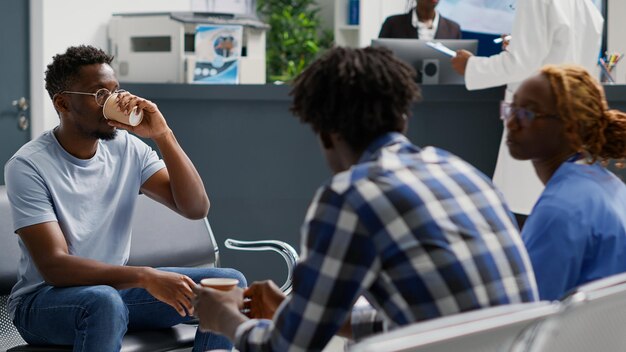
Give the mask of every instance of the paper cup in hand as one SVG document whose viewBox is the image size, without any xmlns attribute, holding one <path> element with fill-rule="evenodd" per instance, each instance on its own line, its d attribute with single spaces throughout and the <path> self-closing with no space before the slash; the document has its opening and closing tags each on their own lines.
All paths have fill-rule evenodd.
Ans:
<svg viewBox="0 0 626 352">
<path fill-rule="evenodd" d="M 239 282 L 239 279 L 223 278 L 205 278 L 200 281 L 201 286 L 215 289 L 223 291 L 228 291 L 235 288 Z"/>
<path fill-rule="evenodd" d="M 112 93 L 107 99 L 104 104 L 103 109 L 103 114 L 106 119 L 117 121 L 131 126 L 136 126 L 140 124 L 142 120 L 143 116 L 143 111 L 138 109 L 136 106 L 132 108 L 131 112 L 127 114 L 120 110 L 117 103 L 118 97 L 118 93 Z"/>
</svg>

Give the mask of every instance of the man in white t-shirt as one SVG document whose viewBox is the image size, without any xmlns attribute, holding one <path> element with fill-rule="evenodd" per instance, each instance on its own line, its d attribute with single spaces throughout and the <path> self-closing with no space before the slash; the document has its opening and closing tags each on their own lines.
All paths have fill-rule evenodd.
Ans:
<svg viewBox="0 0 626 352">
<path fill-rule="evenodd" d="M 16 327 L 26 342 L 38 345 L 72 345 L 74 351 L 101 352 L 120 351 L 123 334 L 129 329 L 148 329 L 169 327 L 191 319 L 193 288 L 203 277 L 235 277 L 245 286 L 245 280 L 240 273 L 230 269 L 132 267 L 125 265 L 129 257 L 132 213 L 140 192 L 188 218 L 201 219 L 207 215 L 209 203 L 200 175 L 175 138 L 155 103 L 122 91 L 110 65 L 112 57 L 92 46 L 78 46 L 54 57 L 46 72 L 46 87 L 60 118 L 59 125 L 23 146 L 5 165 L 6 186 L 21 251 L 17 281 L 9 300 L 9 312 Z M 134 107 L 143 111 L 143 121 L 135 127 L 104 119 L 102 107 L 106 99 L 115 91 L 120 93 L 119 108 L 128 111 Z M 197 332 L 194 351 L 231 347 L 231 343 L 222 336 Z M 161 153 L 163 161 L 149 146 L 125 130 L 154 141 Z"/>
</svg>

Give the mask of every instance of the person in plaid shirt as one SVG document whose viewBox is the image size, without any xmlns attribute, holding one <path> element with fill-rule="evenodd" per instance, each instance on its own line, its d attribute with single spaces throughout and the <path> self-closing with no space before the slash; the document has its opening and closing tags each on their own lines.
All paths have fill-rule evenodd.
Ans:
<svg viewBox="0 0 626 352">
<path fill-rule="evenodd" d="M 294 81 L 292 112 L 311 127 L 319 138 L 326 159 L 335 175 L 318 190 L 307 213 L 302 232 L 302 258 L 294 272 L 293 293 L 286 298 L 272 282 L 255 283 L 245 291 L 238 289 L 222 292 L 207 288 L 196 287 L 195 311 L 200 320 L 201 329 L 219 332 L 233 340 L 238 351 L 321 351 L 335 333 L 359 339 L 362 335 L 437 317 L 498 305 L 534 301 L 538 296 L 532 267 L 512 215 L 498 192 L 487 177 L 463 160 L 443 150 L 431 147 L 421 149 L 413 144 L 403 135 L 412 103 L 420 98 L 419 88 L 414 81 L 415 71 L 395 58 L 389 50 L 378 48 L 352 49 L 335 47 L 313 63 Z M 371 305 L 352 309 L 360 296 L 364 296 Z"/>
</svg>

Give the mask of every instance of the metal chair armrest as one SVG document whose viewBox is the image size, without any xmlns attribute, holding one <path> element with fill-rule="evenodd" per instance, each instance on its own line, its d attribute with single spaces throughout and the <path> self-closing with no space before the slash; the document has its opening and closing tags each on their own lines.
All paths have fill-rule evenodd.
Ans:
<svg viewBox="0 0 626 352">
<path fill-rule="evenodd" d="M 282 241 L 272 240 L 248 241 L 241 241 L 228 238 L 224 243 L 227 248 L 235 250 L 248 251 L 273 251 L 279 253 L 285 261 L 287 265 L 287 278 L 285 282 L 281 287 L 281 291 L 287 294 L 291 293 L 292 288 L 293 272 L 299 258 L 298 254 L 292 246 L 287 243 Z"/>
</svg>

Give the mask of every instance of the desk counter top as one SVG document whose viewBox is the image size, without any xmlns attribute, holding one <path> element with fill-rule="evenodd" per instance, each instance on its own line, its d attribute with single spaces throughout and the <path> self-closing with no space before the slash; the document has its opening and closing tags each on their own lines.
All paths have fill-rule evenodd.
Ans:
<svg viewBox="0 0 626 352">
<path fill-rule="evenodd" d="M 164 84 L 122 83 L 123 88 L 141 96 L 152 99 L 197 100 L 248 101 L 291 101 L 289 94 L 290 85 L 209 85 L 187 84 Z M 434 85 L 430 86 L 422 86 L 423 100 L 428 102 L 463 101 L 490 101 L 502 99 L 503 87 L 499 87 L 475 91 L 467 91 L 463 85 Z M 626 102 L 626 85 L 605 85 L 606 96 L 610 102 Z"/>
</svg>

